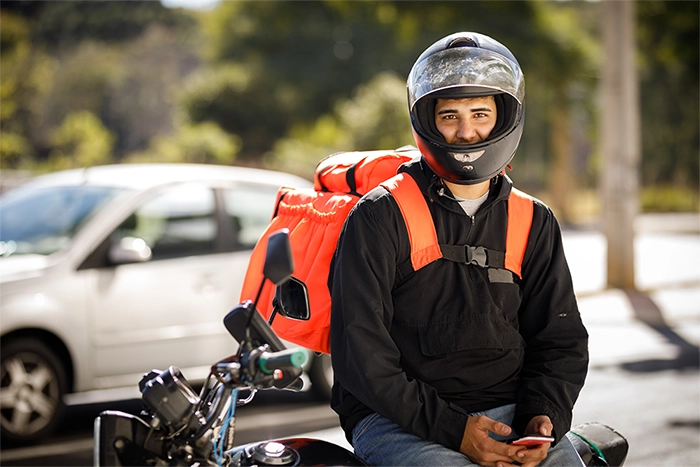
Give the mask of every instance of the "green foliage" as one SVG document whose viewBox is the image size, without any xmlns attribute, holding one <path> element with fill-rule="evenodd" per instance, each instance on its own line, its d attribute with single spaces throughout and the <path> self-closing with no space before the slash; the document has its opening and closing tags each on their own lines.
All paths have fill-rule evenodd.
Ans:
<svg viewBox="0 0 700 467">
<path fill-rule="evenodd" d="M 547 15 L 549 2 L 505 1 L 501 2 L 401 1 L 362 2 L 350 1 L 308 2 L 288 1 L 248 2 L 225 2 L 201 20 L 208 39 L 207 56 L 213 68 L 235 64 L 248 72 L 248 85 L 241 90 L 222 89 L 214 78 L 210 83 L 213 99 L 187 99 L 184 104 L 193 121 L 212 119 L 228 131 L 240 135 L 244 143 L 241 158 L 253 160 L 268 152 L 281 137 L 298 135 L 298 127 L 311 128 L 316 120 L 334 111 L 335 102 L 348 99 L 351 91 L 368 82 L 379 73 L 392 72 L 405 79 L 414 61 L 426 46 L 443 36 L 461 30 L 473 30 L 496 37 L 510 48 L 519 59 L 525 72 L 528 89 L 540 88 L 545 99 L 529 101 L 529 117 L 537 125 L 546 127 L 551 116 L 544 110 L 555 101 L 546 92 L 555 87 L 563 88 L 592 67 L 588 59 L 591 49 L 586 42 L 587 36 L 576 36 L 575 12 L 560 8 L 557 14 Z M 306 146 L 285 140 L 284 146 Z M 540 155 L 520 154 L 522 160 Z M 526 132 L 523 143 L 532 137 Z"/>
<path fill-rule="evenodd" d="M 700 185 L 700 54 L 700 28 L 700 3 L 680 1 L 646 1 L 637 3 L 638 15 L 638 50 L 640 61 L 640 80 L 642 140 L 642 182 L 646 185 L 661 184 L 672 182 L 678 186 L 696 188 Z"/>
<path fill-rule="evenodd" d="M 150 162 L 173 162 L 206 163 L 230 165 L 234 162 L 241 144 L 239 139 L 222 130 L 215 122 L 205 122 L 197 125 L 183 127 L 170 136 L 158 136 L 153 139 L 149 148 L 144 151 L 136 152 L 126 157 L 125 162 L 135 163 Z"/>
<path fill-rule="evenodd" d="M 19 168 L 31 164 L 35 152 L 34 145 L 35 139 L 32 130 L 36 129 L 37 123 L 40 119 L 43 103 L 51 89 L 53 72 L 56 61 L 46 54 L 33 48 L 30 40 L 31 30 L 30 23 L 13 13 L 2 11 L 0 34 L 0 44 L 2 48 L 0 55 L 0 137 L 2 138 L 0 163 L 3 168 Z"/>
<path fill-rule="evenodd" d="M 558 157 L 553 148 L 569 147 L 577 184 L 593 185 L 597 178 L 597 89 L 600 61 L 600 2 L 580 1 L 352 1 L 225 1 L 211 11 L 198 13 L 166 8 L 157 1 L 73 1 L 51 2 L 26 0 L 0 3 L 0 164 L 4 168 L 22 168 L 46 162 L 51 154 L 70 159 L 67 142 L 54 148 L 56 138 L 80 112 L 88 112 L 112 135 L 111 160 L 186 160 L 253 165 L 266 163 L 307 176 L 321 157 L 339 150 L 390 148 L 412 143 L 406 109 L 404 81 L 415 59 L 432 42 L 454 31 L 472 30 L 498 38 L 518 57 L 527 81 L 527 112 L 525 132 L 514 165 L 519 184 L 536 191 L 542 189 Z M 648 0 L 636 3 L 642 104 L 643 184 L 697 188 L 700 168 L 698 2 Z"/>
<path fill-rule="evenodd" d="M 412 134 L 407 109 L 405 85 L 405 80 L 393 73 L 385 72 L 376 75 L 369 83 L 362 85 L 356 90 L 353 99 L 338 104 L 336 112 L 343 126 L 350 136 L 354 150 L 368 150 L 380 148 L 396 148 L 413 142 Z"/>
<path fill-rule="evenodd" d="M 53 150 L 50 136 L 69 114 L 83 110 L 99 116 L 104 125 L 115 135 L 114 157 L 117 161 L 126 153 L 145 148 L 153 136 L 173 131 L 173 92 L 184 77 L 200 63 L 192 42 L 197 37 L 194 20 L 180 11 L 165 8 L 158 2 L 30 2 L 5 2 L 1 3 L 2 26 L 0 33 L 2 50 L 0 72 L 0 117 L 3 134 L 11 132 L 29 143 L 23 146 L 25 162 L 43 164 Z M 17 156 L 3 158 L 4 162 L 17 161 Z"/>
<path fill-rule="evenodd" d="M 190 122 L 194 123 L 212 121 L 230 134 L 242 135 L 247 153 L 241 154 L 242 158 L 250 160 L 260 159 L 260 151 L 270 147 L 273 141 L 285 133 L 284 91 L 281 87 L 272 92 L 259 89 L 260 83 L 253 67 L 227 63 L 199 70 L 187 79 L 178 97 L 179 107 Z"/>
<path fill-rule="evenodd" d="M 413 142 L 410 124 L 406 110 L 405 81 L 394 73 L 385 72 L 379 74 L 368 83 L 359 87 L 355 92 L 353 98 L 338 102 L 333 113 L 322 116 L 312 126 L 300 125 L 291 130 L 289 138 L 281 139 L 276 143 L 273 156 L 269 156 L 269 165 L 277 169 L 293 172 L 308 178 L 312 178 L 314 168 L 320 159 L 332 153 L 343 150 L 349 151 L 356 150 L 387 149 L 397 148 Z"/>
<path fill-rule="evenodd" d="M 128 41 L 138 37 L 154 24 L 160 24 L 169 28 L 179 29 L 186 34 L 195 23 L 192 19 L 176 10 L 165 8 L 160 2 L 144 0 L 112 1 L 72 0 L 74 1 L 43 1 L 3 2 L 2 9 L 8 11 L 13 11 L 36 23 L 37 27 L 33 28 L 33 40 L 36 45 L 53 49 L 74 46 L 84 41 L 117 42 Z"/>
<path fill-rule="evenodd" d="M 31 146 L 25 137 L 18 134 L 0 130 L 0 167 L 4 169 L 21 170 L 29 168 L 32 160 L 31 155 Z"/>
<path fill-rule="evenodd" d="M 689 188 L 685 186 L 678 186 L 662 184 L 642 188 L 641 193 L 641 206 L 642 212 L 700 212 L 700 194 L 697 189 Z"/>
<path fill-rule="evenodd" d="M 61 126 L 52 131 L 50 139 L 54 148 L 49 156 L 48 167 L 52 170 L 59 170 L 72 168 L 87 167 L 109 163 L 111 161 L 112 149 L 114 145 L 114 137 L 111 133 L 102 123 L 99 118 L 89 111 L 83 110 L 68 115 Z"/>
</svg>

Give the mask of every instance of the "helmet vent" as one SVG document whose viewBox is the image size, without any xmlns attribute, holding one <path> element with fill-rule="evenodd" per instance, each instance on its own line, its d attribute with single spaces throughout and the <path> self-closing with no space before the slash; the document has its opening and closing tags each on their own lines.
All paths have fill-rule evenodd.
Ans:
<svg viewBox="0 0 700 467">
<path fill-rule="evenodd" d="M 468 47 L 478 47 L 477 43 L 473 39 L 466 37 L 460 37 L 455 39 L 448 44 L 447 48 Z"/>
</svg>

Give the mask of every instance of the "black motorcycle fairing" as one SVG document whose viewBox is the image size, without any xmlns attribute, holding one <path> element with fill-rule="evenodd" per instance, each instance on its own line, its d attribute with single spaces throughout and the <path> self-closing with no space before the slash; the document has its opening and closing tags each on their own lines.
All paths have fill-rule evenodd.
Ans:
<svg viewBox="0 0 700 467">
<path fill-rule="evenodd" d="M 94 444 L 99 448 L 94 451 L 94 465 L 107 466 L 147 465 L 157 465 L 152 462 L 165 458 L 165 447 L 163 443 L 155 439 L 149 438 L 151 427 L 141 419 L 133 415 L 124 412 L 107 410 L 99 414 L 95 421 L 94 428 Z"/>
<path fill-rule="evenodd" d="M 307 438 L 290 438 L 279 440 L 258 442 L 236 447 L 226 452 L 234 460 L 234 464 L 244 466 L 282 466 L 286 465 L 299 466 L 315 466 L 322 465 L 345 466 L 368 466 L 360 458 L 353 453 L 335 444 L 322 440 Z M 268 448 L 271 444 L 276 445 Z"/>
<path fill-rule="evenodd" d="M 593 467 L 613 467 L 622 466 L 626 459 L 629 448 L 629 444 L 625 437 L 609 426 L 594 422 L 581 424 L 574 426 L 566 436 L 572 443 L 586 466 Z"/>
</svg>

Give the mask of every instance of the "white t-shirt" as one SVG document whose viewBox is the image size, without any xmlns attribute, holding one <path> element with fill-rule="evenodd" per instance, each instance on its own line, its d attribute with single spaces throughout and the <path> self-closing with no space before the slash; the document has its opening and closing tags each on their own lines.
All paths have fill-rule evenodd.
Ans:
<svg viewBox="0 0 700 467">
<path fill-rule="evenodd" d="M 467 215 L 472 216 L 477 212 L 480 207 L 486 200 L 488 196 L 488 191 L 480 197 L 476 199 L 466 199 L 456 196 L 453 197 L 458 201 L 460 205 Z"/>
</svg>

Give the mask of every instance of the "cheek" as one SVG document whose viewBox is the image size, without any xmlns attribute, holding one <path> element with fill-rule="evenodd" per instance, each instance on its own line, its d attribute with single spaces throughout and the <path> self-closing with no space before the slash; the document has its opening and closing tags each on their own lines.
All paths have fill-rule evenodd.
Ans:
<svg viewBox="0 0 700 467">
<path fill-rule="evenodd" d="M 496 123 L 494 119 L 493 121 L 487 122 L 480 126 L 480 133 L 487 135 L 489 135 L 494 128 Z"/>
<path fill-rule="evenodd" d="M 437 122 L 436 123 L 436 127 L 439 132 L 447 139 L 449 135 L 455 134 L 455 130 L 456 126 L 451 124 L 444 121 L 439 121 Z"/>
</svg>

